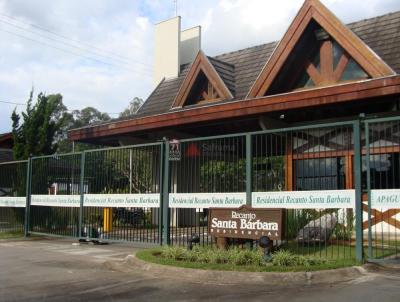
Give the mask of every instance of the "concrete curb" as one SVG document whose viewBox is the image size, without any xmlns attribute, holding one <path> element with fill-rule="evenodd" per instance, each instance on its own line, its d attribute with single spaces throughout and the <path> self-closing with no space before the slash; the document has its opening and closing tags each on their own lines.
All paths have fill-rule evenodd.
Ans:
<svg viewBox="0 0 400 302">
<path fill-rule="evenodd" d="M 143 261 L 139 259 L 134 255 L 130 255 L 120 262 L 107 262 L 106 266 L 110 269 L 118 270 L 127 272 L 140 270 L 155 276 L 164 276 L 168 278 L 195 282 L 208 283 L 231 284 L 256 284 L 281 285 L 311 285 L 344 282 L 353 280 L 367 274 L 367 272 L 364 268 L 356 266 L 347 268 L 309 272 L 284 272 L 280 273 L 272 272 L 247 272 L 227 271 L 205 270 L 198 269 L 182 268 L 165 265 L 156 264 Z"/>
</svg>

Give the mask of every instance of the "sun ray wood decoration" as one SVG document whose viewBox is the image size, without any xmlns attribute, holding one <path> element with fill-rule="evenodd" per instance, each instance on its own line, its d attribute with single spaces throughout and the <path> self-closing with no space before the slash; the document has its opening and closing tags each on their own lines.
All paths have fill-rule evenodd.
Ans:
<svg viewBox="0 0 400 302">
<path fill-rule="evenodd" d="M 289 56 L 298 43 L 309 24 L 314 21 L 335 41 L 344 49 L 343 54 L 335 68 L 333 67 L 332 46 L 332 42 L 328 40 L 323 42 L 320 50 L 321 60 L 321 67 L 319 71 L 313 64 L 307 64 L 306 71 L 316 86 L 322 86 L 337 83 L 340 79 L 350 59 L 353 59 L 369 77 L 374 78 L 389 76 L 396 73 L 357 36 L 350 30 L 332 13 L 318 0 L 306 0 L 290 26 L 264 67 L 248 93 L 247 98 L 261 97 L 267 95 L 270 88 L 280 72 Z"/>
<path fill-rule="evenodd" d="M 223 81 L 205 54 L 201 51 L 199 51 L 188 72 L 182 84 L 174 101 L 172 108 L 178 108 L 187 105 L 200 104 L 202 103 L 213 102 L 221 100 L 228 100 L 234 97 Z"/>
<path fill-rule="evenodd" d="M 398 221 L 395 217 L 399 212 L 400 214 L 400 209 L 388 209 L 384 211 L 380 211 L 376 209 L 371 209 L 371 226 L 374 226 L 378 224 L 383 222 L 388 224 L 396 229 L 400 229 L 400 221 Z M 368 207 L 369 206 L 364 203 L 363 202 L 362 207 L 364 212 L 368 213 Z M 363 224 L 363 228 L 364 230 L 368 229 L 368 221 L 364 221 Z"/>
</svg>

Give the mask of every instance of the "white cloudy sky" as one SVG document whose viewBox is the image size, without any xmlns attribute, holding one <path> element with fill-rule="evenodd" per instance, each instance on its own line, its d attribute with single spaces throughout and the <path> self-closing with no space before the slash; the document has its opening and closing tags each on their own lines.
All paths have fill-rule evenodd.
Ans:
<svg viewBox="0 0 400 302">
<path fill-rule="evenodd" d="M 80 109 L 87 106 L 93 106 L 105 112 L 116 113 L 122 111 L 134 96 L 146 98 L 152 89 L 151 78 L 153 46 L 153 24 L 174 15 L 174 0 L 0 0 L 0 114 L 0 133 L 11 130 L 10 116 L 15 105 L 3 103 L 8 102 L 25 103 L 30 90 L 33 85 L 35 92 L 62 93 L 65 103 L 69 109 Z M 279 39 L 304 0 L 178 0 L 178 12 L 182 17 L 183 29 L 200 24 L 203 28 L 203 48 L 207 55 L 213 55 Z M 400 9 L 400 0 L 322 0 L 343 22 L 350 22 Z"/>
</svg>

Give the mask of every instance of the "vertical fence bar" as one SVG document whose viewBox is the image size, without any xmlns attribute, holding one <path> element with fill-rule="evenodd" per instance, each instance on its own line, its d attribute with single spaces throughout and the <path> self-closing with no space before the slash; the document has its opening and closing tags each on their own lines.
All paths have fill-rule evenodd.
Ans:
<svg viewBox="0 0 400 302">
<path fill-rule="evenodd" d="M 371 183 L 370 162 L 370 150 L 369 129 L 369 125 L 368 121 L 365 121 L 365 136 L 366 158 L 366 168 L 367 176 L 366 180 L 367 184 L 368 204 L 368 258 L 372 260 L 372 237 L 371 216 Z"/>
<path fill-rule="evenodd" d="M 169 165 L 169 143 L 166 139 L 163 144 L 164 146 L 164 159 L 162 164 L 163 168 L 163 172 L 162 193 L 161 208 L 162 206 L 162 229 L 163 227 L 162 236 L 162 245 L 170 245 L 170 224 L 169 201 L 170 180 Z"/>
<path fill-rule="evenodd" d="M 132 160 L 133 160 L 132 158 L 133 154 L 132 149 L 129 149 L 129 192 L 131 195 L 132 191 L 132 168 L 133 164 Z"/>
<path fill-rule="evenodd" d="M 165 156 L 164 158 L 165 149 L 165 145 L 163 142 L 160 146 L 160 155 L 159 178 L 159 182 L 160 190 L 159 188 L 160 198 L 160 204 L 158 218 L 158 240 L 160 245 L 164 244 L 163 243 L 162 238 L 163 238 L 162 234 L 163 230 L 163 212 L 164 184 L 163 179 L 164 181 L 164 177 L 163 173 L 164 169 L 164 164 Z"/>
<path fill-rule="evenodd" d="M 252 177 L 253 179 L 252 170 L 252 155 L 253 157 L 252 150 L 252 139 L 251 134 L 246 134 L 246 204 L 251 206 L 252 200 Z"/>
<path fill-rule="evenodd" d="M 27 166 L 27 170 L 26 189 L 26 205 L 25 209 L 24 226 L 24 236 L 27 237 L 29 236 L 30 213 L 31 195 L 31 187 L 32 167 L 32 159 L 30 156 L 28 159 Z"/>
<path fill-rule="evenodd" d="M 354 144 L 354 159 L 355 193 L 355 197 L 356 205 L 355 203 L 356 219 L 355 225 L 356 241 L 356 261 L 363 261 L 363 228 L 362 189 L 361 168 L 362 170 L 361 161 L 361 137 L 360 133 L 361 129 L 360 121 L 358 120 L 353 122 Z"/>
<path fill-rule="evenodd" d="M 79 224 L 77 237 L 80 238 L 82 237 L 82 227 L 83 221 L 84 201 L 84 187 L 85 161 L 85 157 L 86 153 L 83 151 L 81 155 L 81 159 L 80 176 L 80 186 L 79 184 L 80 190 L 80 199 L 79 218 Z"/>
</svg>

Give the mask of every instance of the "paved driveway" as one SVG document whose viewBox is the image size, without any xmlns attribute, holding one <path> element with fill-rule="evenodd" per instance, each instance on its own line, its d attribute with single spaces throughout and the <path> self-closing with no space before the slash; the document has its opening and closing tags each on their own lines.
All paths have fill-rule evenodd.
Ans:
<svg viewBox="0 0 400 302">
<path fill-rule="evenodd" d="M 195 276 L 190 280 L 181 281 L 165 276 L 157 276 L 139 271 L 134 271 L 130 268 L 114 271 L 109 268 L 107 262 L 121 260 L 135 249 L 125 245 L 113 245 L 97 246 L 89 245 L 73 246 L 72 242 L 49 240 L 31 241 L 0 241 L 0 301 L 157 301 L 300 301 L 380 301 L 400 301 L 400 272 L 394 271 L 387 273 L 374 273 L 350 282 L 324 286 L 282 287 L 271 287 L 267 285 L 228 285 L 212 283 L 198 283 Z"/>
</svg>

